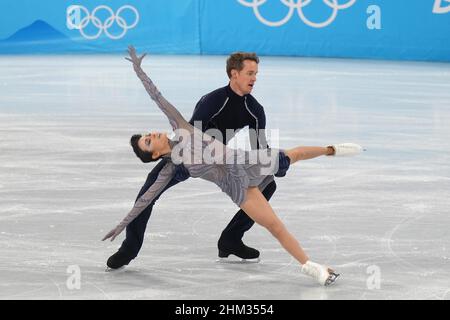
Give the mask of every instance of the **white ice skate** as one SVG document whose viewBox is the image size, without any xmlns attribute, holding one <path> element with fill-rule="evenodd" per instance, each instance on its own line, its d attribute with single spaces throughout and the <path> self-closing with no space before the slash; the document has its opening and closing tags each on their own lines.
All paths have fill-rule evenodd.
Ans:
<svg viewBox="0 0 450 320">
<path fill-rule="evenodd" d="M 310 276 L 314 279 L 320 284 L 324 286 L 328 286 L 334 283 L 339 275 L 332 270 L 324 266 L 317 263 L 315 263 L 311 261 L 307 261 L 301 268 L 301 272 Z"/>
<path fill-rule="evenodd" d="M 335 152 L 332 156 L 338 156 L 336 157 L 347 156 L 353 156 L 358 154 L 362 152 L 363 148 L 359 145 L 354 143 L 344 143 L 340 144 L 337 144 L 328 146 L 333 148 Z"/>
</svg>

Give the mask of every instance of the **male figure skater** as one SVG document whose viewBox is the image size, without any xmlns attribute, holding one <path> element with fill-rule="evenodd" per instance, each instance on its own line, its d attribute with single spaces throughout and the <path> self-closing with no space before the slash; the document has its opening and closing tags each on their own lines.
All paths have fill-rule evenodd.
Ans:
<svg viewBox="0 0 450 320">
<path fill-rule="evenodd" d="M 339 275 L 331 268 L 311 261 L 299 243 L 277 216 L 261 192 L 273 180 L 273 174 L 278 174 L 279 167 L 278 162 L 282 155 L 289 158 L 293 163 L 325 155 L 342 156 L 356 155 L 362 151 L 361 146 L 350 143 L 334 145 L 323 147 L 307 147 L 301 146 L 286 150 L 276 149 L 267 149 L 248 151 L 239 150 L 228 148 L 221 142 L 196 128 L 186 121 L 180 113 L 161 93 L 141 67 L 141 62 L 145 55 L 137 56 L 134 47 L 130 46 L 129 50 L 130 58 L 126 59 L 132 62 L 134 70 L 152 99 L 167 117 L 175 134 L 175 139 L 170 139 L 166 133 L 153 133 L 145 135 L 133 135 L 130 142 L 137 157 L 144 162 L 149 162 L 153 159 L 165 158 L 169 161 L 160 172 L 154 184 L 141 197 L 123 220 L 102 239 L 103 241 L 110 238 L 112 242 L 131 222 L 137 218 L 148 205 L 163 191 L 173 178 L 176 164 L 182 163 L 191 177 L 205 180 L 213 183 L 229 196 L 231 200 L 243 210 L 256 222 L 267 229 L 280 243 L 301 265 L 301 271 L 316 280 L 319 284 L 327 286 L 333 283 Z M 212 152 L 209 157 L 205 158 L 205 152 Z M 269 157 L 271 163 L 267 163 L 268 159 L 264 155 Z"/>
<path fill-rule="evenodd" d="M 251 94 L 256 81 L 258 70 L 259 59 L 255 53 L 236 52 L 230 55 L 227 60 L 226 71 L 229 78 L 229 85 L 215 90 L 202 97 L 198 102 L 194 110 L 190 123 L 196 126 L 200 120 L 203 133 L 209 129 L 218 129 L 221 133 L 222 143 L 227 144 L 238 130 L 248 126 L 250 130 L 250 143 L 253 149 L 266 148 L 267 144 L 264 132 L 266 121 L 264 109 Z M 177 166 L 175 175 L 165 188 L 141 214 L 126 227 L 126 237 L 118 251 L 108 259 L 107 266 L 113 270 L 129 264 L 130 261 L 136 257 L 143 243 L 144 235 L 147 223 L 152 211 L 153 205 L 162 193 L 169 188 L 188 178 L 189 174 L 183 166 Z M 241 208 L 235 215 L 223 231 L 218 241 L 218 254 L 221 259 L 226 259 L 233 255 L 238 257 L 245 261 L 258 262 L 260 253 L 256 249 L 246 246 L 242 240 L 244 233 L 253 226 L 254 222 Z M 145 183 L 138 195 L 136 200 L 140 198 L 153 184 L 157 178 L 159 173 L 166 163 L 167 159 L 162 159 L 149 174 Z M 265 198 L 269 201 L 276 189 L 276 183 L 272 180 L 262 192 Z M 279 163 L 280 169 L 277 174 L 284 175 L 289 165 L 289 159 L 285 156 Z M 232 129 L 233 134 L 227 133 L 227 129 Z"/>
</svg>

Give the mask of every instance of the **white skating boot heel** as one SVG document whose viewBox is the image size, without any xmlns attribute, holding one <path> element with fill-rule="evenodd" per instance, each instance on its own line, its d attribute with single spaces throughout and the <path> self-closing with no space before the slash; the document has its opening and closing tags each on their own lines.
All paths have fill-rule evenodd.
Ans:
<svg viewBox="0 0 450 320">
<path fill-rule="evenodd" d="M 330 269 L 324 266 L 317 263 L 311 261 L 307 261 L 301 268 L 301 272 L 310 276 L 314 279 L 320 284 L 324 286 L 327 286 L 335 282 L 336 278 L 340 276 Z"/>
<path fill-rule="evenodd" d="M 336 157 L 347 156 L 353 156 L 358 154 L 362 152 L 364 150 L 363 149 L 360 145 L 352 143 L 344 143 L 340 144 L 337 144 L 328 146 L 333 148 L 335 152 L 332 156 L 338 156 Z"/>
</svg>

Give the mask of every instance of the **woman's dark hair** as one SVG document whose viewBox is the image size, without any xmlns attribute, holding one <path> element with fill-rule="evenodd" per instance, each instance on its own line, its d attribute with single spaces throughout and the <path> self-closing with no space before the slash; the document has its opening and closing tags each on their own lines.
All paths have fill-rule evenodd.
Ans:
<svg viewBox="0 0 450 320">
<path fill-rule="evenodd" d="M 133 150 L 136 155 L 142 162 L 147 163 L 151 162 L 156 161 L 161 157 L 154 159 L 153 160 L 153 156 L 152 152 L 147 151 L 143 151 L 139 146 L 138 143 L 139 139 L 143 136 L 140 134 L 136 134 L 131 137 L 130 142 L 131 147 L 132 145 Z"/>
</svg>

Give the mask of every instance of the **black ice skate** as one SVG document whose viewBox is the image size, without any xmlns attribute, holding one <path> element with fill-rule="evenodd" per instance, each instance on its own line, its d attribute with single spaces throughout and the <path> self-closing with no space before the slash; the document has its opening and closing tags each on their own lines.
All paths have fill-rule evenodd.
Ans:
<svg viewBox="0 0 450 320">
<path fill-rule="evenodd" d="M 218 262 L 231 263 L 258 263 L 260 260 L 260 255 L 259 251 L 253 248 L 246 246 L 242 241 L 236 245 L 231 247 L 219 246 L 219 252 L 218 256 L 219 256 Z"/>
</svg>

